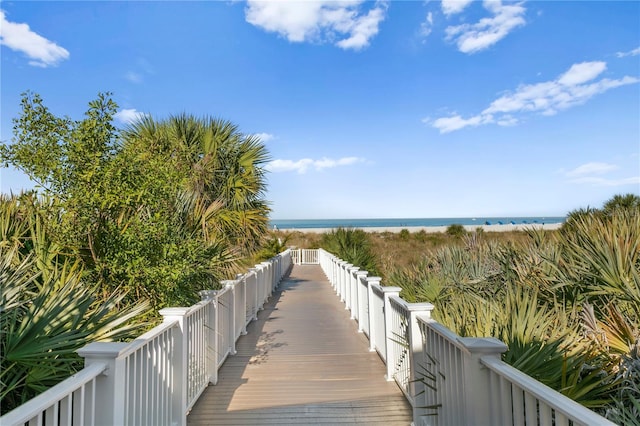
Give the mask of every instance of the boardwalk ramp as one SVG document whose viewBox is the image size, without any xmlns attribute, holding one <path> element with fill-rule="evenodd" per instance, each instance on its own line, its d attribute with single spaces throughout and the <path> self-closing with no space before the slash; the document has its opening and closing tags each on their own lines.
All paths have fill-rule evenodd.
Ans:
<svg viewBox="0 0 640 426">
<path fill-rule="evenodd" d="M 409 425 L 412 419 L 412 410 L 396 383 L 384 380 L 385 368 L 377 353 L 369 351 L 369 344 L 364 335 L 358 333 L 356 324 L 349 320 L 349 314 L 338 298 L 318 265 L 295 265 L 289 277 L 284 280 L 254 322 L 249 325 L 247 334 L 237 341 L 237 354 L 228 358 L 220 371 L 218 384 L 207 388 L 188 416 L 188 425 L 336 424 Z"/>
</svg>

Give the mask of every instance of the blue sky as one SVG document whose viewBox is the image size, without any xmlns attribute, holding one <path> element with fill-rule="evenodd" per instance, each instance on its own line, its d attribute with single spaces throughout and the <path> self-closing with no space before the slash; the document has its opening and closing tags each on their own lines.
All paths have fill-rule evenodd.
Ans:
<svg viewBox="0 0 640 426">
<path fill-rule="evenodd" d="M 509 216 L 552 216 L 585 206 L 598 206 L 615 194 L 640 192 L 640 1 L 545 1 L 525 2 L 475 1 L 383 2 L 337 1 L 219 2 L 3 2 L 0 6 L 1 79 L 1 141 L 12 140 L 12 119 L 18 115 L 20 94 L 28 89 L 40 94 L 53 113 L 79 119 L 98 92 L 111 91 L 120 107 L 117 122 L 121 125 L 143 113 L 159 118 L 184 112 L 220 117 L 238 124 L 244 133 L 260 134 L 271 155 L 268 195 L 274 219 Z M 28 180 L 15 170 L 0 169 L 2 193 L 30 186 Z"/>
</svg>

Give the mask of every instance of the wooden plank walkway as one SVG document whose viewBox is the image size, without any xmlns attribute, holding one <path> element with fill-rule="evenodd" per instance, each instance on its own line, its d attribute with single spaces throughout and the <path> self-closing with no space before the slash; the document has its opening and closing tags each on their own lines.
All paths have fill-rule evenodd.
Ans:
<svg viewBox="0 0 640 426">
<path fill-rule="evenodd" d="M 188 416 L 188 425 L 330 424 L 407 425 L 412 421 L 411 408 L 397 385 L 384 379 L 385 367 L 376 352 L 369 352 L 367 337 L 357 332 L 357 324 L 350 317 L 318 265 L 295 265 L 289 277 L 281 283 L 279 289 L 259 313 L 258 319 L 249 325 L 247 335 L 240 338 L 237 344 L 237 354 L 228 358 L 220 371 L 218 384 L 207 388 Z"/>
</svg>

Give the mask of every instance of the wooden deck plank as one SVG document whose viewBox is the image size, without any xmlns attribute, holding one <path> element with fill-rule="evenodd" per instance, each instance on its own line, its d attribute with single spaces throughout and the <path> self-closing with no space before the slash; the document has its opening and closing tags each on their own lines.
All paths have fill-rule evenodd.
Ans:
<svg viewBox="0 0 640 426">
<path fill-rule="evenodd" d="M 248 334 L 237 341 L 237 354 L 229 357 L 219 372 L 219 385 L 208 387 L 192 410 L 188 418 L 188 425 L 332 424 L 407 425 L 411 423 L 412 409 L 395 383 L 384 380 L 385 368 L 377 354 L 368 351 L 368 342 L 365 336 L 357 332 L 357 324 L 349 319 L 349 315 L 317 265 L 296 265 L 288 278 L 281 283 L 279 289 L 259 313 L 258 320 L 248 325 Z"/>
</svg>

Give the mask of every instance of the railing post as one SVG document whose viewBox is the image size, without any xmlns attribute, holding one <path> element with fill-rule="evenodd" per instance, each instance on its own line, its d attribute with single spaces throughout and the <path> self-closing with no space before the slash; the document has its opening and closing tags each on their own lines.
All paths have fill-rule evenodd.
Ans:
<svg viewBox="0 0 640 426">
<path fill-rule="evenodd" d="M 500 359 L 502 354 L 508 349 L 504 343 L 495 338 L 463 338 L 461 337 L 457 339 L 465 348 L 469 352 L 464 355 L 464 384 L 463 392 L 464 396 L 463 407 L 466 421 L 470 424 L 484 425 L 485 424 L 491 424 L 491 394 L 486 390 L 490 389 L 490 376 L 488 368 L 482 365 L 480 361 L 480 357 L 493 357 Z"/>
<path fill-rule="evenodd" d="M 368 274 L 368 271 L 357 271 L 355 274 L 355 286 L 356 302 L 357 300 L 355 312 L 357 313 L 356 318 L 358 322 L 358 332 L 362 333 L 364 330 L 362 326 L 362 317 L 367 314 L 364 311 L 364 306 L 363 297 L 368 297 L 360 290 L 361 286 L 361 280 L 364 280 Z M 353 311 L 352 314 L 353 317 Z"/>
<path fill-rule="evenodd" d="M 258 320 L 258 295 L 259 291 L 258 290 L 259 286 L 258 281 L 258 268 L 249 268 L 249 273 L 253 275 L 253 280 L 254 285 L 253 292 L 253 297 L 251 301 L 252 304 L 251 309 L 252 307 L 253 320 Z"/>
<path fill-rule="evenodd" d="M 414 421 L 421 416 L 426 404 L 418 403 L 426 393 L 424 382 L 420 380 L 422 375 L 426 368 L 425 364 L 421 366 L 417 360 L 423 358 L 423 343 L 422 334 L 418 318 L 427 319 L 431 318 L 431 313 L 435 306 L 430 303 L 412 303 L 407 305 L 410 317 L 408 334 L 409 354 L 409 363 L 410 367 L 409 376 L 409 393 L 413 399 L 413 415 Z"/>
<path fill-rule="evenodd" d="M 376 313 L 374 309 L 372 309 L 372 301 L 375 296 L 373 293 L 372 285 L 380 285 L 381 277 L 367 277 L 367 287 L 368 291 L 367 293 L 369 309 L 368 316 L 369 314 L 369 340 L 370 344 L 369 351 L 374 353 L 376 350 L 376 341 L 384 337 L 378 335 L 375 325 L 375 321 Z M 379 316 L 384 313 L 378 313 Z"/>
<path fill-rule="evenodd" d="M 76 351 L 84 359 L 85 368 L 95 363 L 103 363 L 108 366 L 106 371 L 101 375 L 96 378 L 95 396 L 95 400 L 100 402 L 95 404 L 95 419 L 98 419 L 99 424 L 112 425 L 125 424 L 125 361 L 118 359 L 120 351 L 127 346 L 127 343 L 103 342 L 93 342 Z"/>
<path fill-rule="evenodd" d="M 231 291 L 232 299 L 229 309 L 231 311 L 229 324 L 230 346 L 230 355 L 236 355 L 236 314 L 235 310 L 236 306 L 236 292 L 235 285 L 237 281 L 233 280 L 223 280 L 220 284 Z"/>
<path fill-rule="evenodd" d="M 384 313 L 385 335 L 384 341 L 385 347 L 385 355 L 387 371 L 385 377 L 387 381 L 393 381 L 395 380 L 393 376 L 395 366 L 389 361 L 388 352 L 390 345 L 389 340 L 393 338 L 392 333 L 392 314 L 391 316 L 392 309 L 390 305 L 390 296 L 395 296 L 399 297 L 399 294 L 402 289 L 399 287 L 382 287 L 384 294 Z"/>
<path fill-rule="evenodd" d="M 182 307 L 174 307 L 162 309 L 158 312 L 164 317 L 163 323 L 177 321 L 178 327 L 174 342 L 173 365 L 173 386 L 172 409 L 172 423 L 178 426 L 186 426 L 187 392 L 188 370 L 188 337 L 185 329 L 184 318 L 190 308 Z"/>
<path fill-rule="evenodd" d="M 217 306 L 216 297 L 217 291 L 213 290 L 203 290 L 198 293 L 200 296 L 202 301 L 208 301 L 210 302 L 207 308 L 206 321 L 205 323 L 207 340 L 206 338 L 207 352 L 207 373 L 209 377 L 209 383 L 215 385 L 218 381 L 218 370 L 217 366 L 218 342 L 217 333 L 218 325 L 216 319 Z"/>
<path fill-rule="evenodd" d="M 350 310 L 351 316 L 350 314 L 350 319 L 355 319 L 353 306 L 354 302 L 353 299 L 353 295 L 354 275 L 360 268 L 352 265 L 347 269 L 346 282 L 346 309 Z"/>
</svg>

